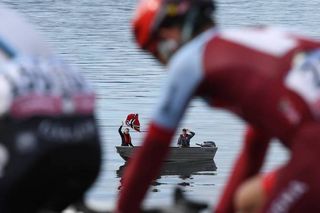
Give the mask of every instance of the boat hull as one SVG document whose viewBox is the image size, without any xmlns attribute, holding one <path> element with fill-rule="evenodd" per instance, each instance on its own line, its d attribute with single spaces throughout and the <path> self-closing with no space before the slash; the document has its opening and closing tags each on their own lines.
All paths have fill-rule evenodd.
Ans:
<svg viewBox="0 0 320 213">
<path fill-rule="evenodd" d="M 163 176 L 178 175 L 183 177 L 193 175 L 195 174 L 200 175 L 212 175 L 216 174 L 214 173 L 217 169 L 217 167 L 213 159 L 208 161 L 199 161 L 171 162 L 164 162 L 162 166 L 162 168 L 160 172 L 160 176 Z M 122 164 L 116 172 L 117 176 L 118 177 L 122 177 L 123 174 L 127 165 L 126 161 L 123 166 Z"/>
<path fill-rule="evenodd" d="M 217 147 L 190 147 L 184 148 L 174 147 L 170 147 L 170 153 L 168 157 L 166 158 L 165 162 L 177 162 L 198 161 L 204 161 L 213 160 L 217 150 Z M 141 147 L 118 146 L 116 146 L 117 151 L 120 156 L 126 161 L 130 158 L 135 151 Z"/>
</svg>

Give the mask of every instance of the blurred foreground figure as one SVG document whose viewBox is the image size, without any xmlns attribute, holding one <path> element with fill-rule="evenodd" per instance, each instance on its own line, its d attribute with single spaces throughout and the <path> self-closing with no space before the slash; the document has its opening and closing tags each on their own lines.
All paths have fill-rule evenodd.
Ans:
<svg viewBox="0 0 320 213">
<path fill-rule="evenodd" d="M 50 211 L 60 212 L 70 204 L 82 199 L 85 191 L 91 186 L 99 172 L 100 164 L 100 143 L 94 114 L 95 100 L 95 94 L 85 80 L 74 70 L 56 56 L 47 45 L 25 20 L 13 11 L 4 6 L 0 5 L 0 129 L 0 213 L 8 213 Z"/>
<path fill-rule="evenodd" d="M 125 171 L 123 187 L 120 193 L 116 212 L 127 213 L 139 212 L 141 203 L 151 181 L 157 177 L 163 160 L 167 155 L 172 138 L 191 100 L 195 97 L 201 97 L 211 106 L 221 107 L 235 113 L 249 125 L 244 141 L 244 147 L 235 165 L 229 181 L 215 212 L 235 212 L 234 201 L 236 191 L 243 182 L 258 173 L 262 164 L 271 138 L 276 138 L 291 151 L 290 161 L 278 171 L 268 196 L 258 209 L 259 212 L 320 212 L 320 171 L 318 167 L 318 157 L 320 153 L 320 106 L 320 42 L 309 38 L 272 27 L 250 27 L 226 30 L 217 28 L 211 16 L 216 7 L 211 0 L 140 0 L 133 22 L 133 31 L 138 45 L 153 55 L 161 62 L 167 65 L 168 78 L 142 147 L 136 154 Z"/>
</svg>

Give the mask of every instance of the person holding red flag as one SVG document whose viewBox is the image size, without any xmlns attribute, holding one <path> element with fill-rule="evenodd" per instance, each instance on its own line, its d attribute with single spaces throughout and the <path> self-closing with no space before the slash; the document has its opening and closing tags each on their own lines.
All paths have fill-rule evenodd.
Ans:
<svg viewBox="0 0 320 213">
<path fill-rule="evenodd" d="M 132 140 L 131 142 L 131 137 L 129 132 L 129 128 L 125 128 L 123 132 L 122 133 L 123 124 L 122 122 L 122 125 L 119 127 L 118 132 L 121 138 L 121 146 L 132 146 L 133 148 Z"/>
</svg>

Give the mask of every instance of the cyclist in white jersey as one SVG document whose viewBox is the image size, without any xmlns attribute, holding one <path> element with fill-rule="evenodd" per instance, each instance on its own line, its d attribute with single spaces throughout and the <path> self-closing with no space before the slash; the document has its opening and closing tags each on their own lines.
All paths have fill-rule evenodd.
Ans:
<svg viewBox="0 0 320 213">
<path fill-rule="evenodd" d="M 44 210 L 60 212 L 72 203 L 82 199 L 85 191 L 91 186 L 98 174 L 101 160 L 100 141 L 94 113 L 95 101 L 95 93 L 82 76 L 53 53 L 50 48 L 34 30 L 32 26 L 14 11 L 0 4 L 0 139 L 0 213 L 23 212 L 36 212 Z"/>
</svg>

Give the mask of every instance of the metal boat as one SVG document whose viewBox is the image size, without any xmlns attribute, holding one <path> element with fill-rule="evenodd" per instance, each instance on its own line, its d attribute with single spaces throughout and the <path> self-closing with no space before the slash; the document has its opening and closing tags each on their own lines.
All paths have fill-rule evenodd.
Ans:
<svg viewBox="0 0 320 213">
<path fill-rule="evenodd" d="M 201 147 L 187 147 L 183 148 L 177 147 L 170 147 L 170 153 L 168 157 L 166 158 L 165 162 L 178 162 L 199 161 L 208 161 L 213 160 L 214 157 L 218 148 L 217 147 L 214 142 L 204 142 L 201 144 L 196 144 L 200 146 Z M 116 146 L 117 151 L 120 156 L 126 161 L 130 158 L 135 151 L 141 147 L 137 146 L 135 147 L 123 146 Z"/>
</svg>

